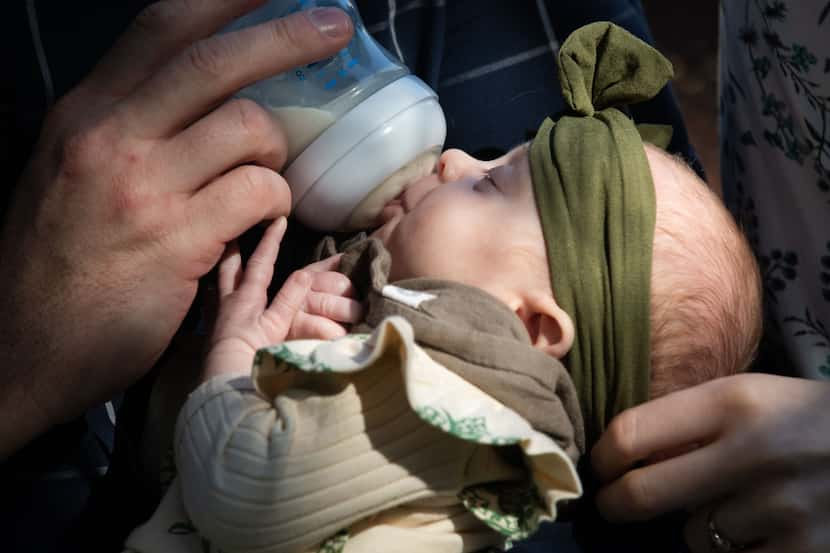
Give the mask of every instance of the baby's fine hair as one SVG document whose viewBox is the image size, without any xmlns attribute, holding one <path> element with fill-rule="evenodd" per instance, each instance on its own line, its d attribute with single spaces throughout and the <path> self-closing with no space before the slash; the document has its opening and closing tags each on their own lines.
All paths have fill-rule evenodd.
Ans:
<svg viewBox="0 0 830 553">
<path fill-rule="evenodd" d="M 755 357 L 762 330 L 761 281 L 757 264 L 748 242 L 719 198 L 678 158 L 673 158 L 661 152 L 670 162 L 675 178 L 654 185 L 658 195 L 652 267 L 651 298 L 651 398 L 656 397 L 709 380 L 745 371 Z"/>
</svg>

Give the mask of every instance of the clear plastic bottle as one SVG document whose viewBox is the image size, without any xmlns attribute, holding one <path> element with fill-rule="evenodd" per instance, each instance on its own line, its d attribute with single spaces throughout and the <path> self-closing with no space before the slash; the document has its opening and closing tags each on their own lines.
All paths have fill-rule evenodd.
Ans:
<svg viewBox="0 0 830 553">
<path fill-rule="evenodd" d="M 252 99 L 268 110 L 283 126 L 288 142 L 288 159 L 283 173 L 292 190 L 293 212 L 304 224 L 320 230 L 353 230 L 371 226 L 384 204 L 399 194 L 409 183 L 433 169 L 446 136 L 446 123 L 435 93 L 394 58 L 368 34 L 354 5 L 348 0 L 271 0 L 263 6 L 233 22 L 223 32 L 236 30 L 313 7 L 334 6 L 344 10 L 354 21 L 355 34 L 347 47 L 328 59 L 297 68 L 255 83 L 239 92 L 238 96 Z"/>
</svg>

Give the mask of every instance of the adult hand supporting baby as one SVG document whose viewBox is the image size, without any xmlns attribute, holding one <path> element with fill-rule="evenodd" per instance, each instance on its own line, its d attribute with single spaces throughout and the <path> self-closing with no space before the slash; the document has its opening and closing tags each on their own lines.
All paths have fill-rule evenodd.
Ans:
<svg viewBox="0 0 830 553">
<path fill-rule="evenodd" d="M 743 374 L 711 381 L 643 404 L 617 415 L 592 451 L 592 461 L 599 478 L 606 483 L 597 496 L 598 507 L 605 517 L 613 521 L 644 520 L 669 511 L 684 508 L 692 512 L 685 531 L 686 541 L 694 553 L 731 550 L 724 541 L 718 549 L 713 532 L 733 545 L 732 551 L 767 552 L 809 553 L 830 550 L 830 418 L 826 413 L 830 400 L 830 383 L 761 374 Z"/>
<path fill-rule="evenodd" d="M 291 193 L 278 173 L 286 157 L 285 139 L 274 121 L 254 103 L 227 99 L 233 92 L 253 81 L 330 55 L 346 45 L 353 29 L 347 16 L 338 10 L 314 10 L 229 34 L 211 36 L 231 20 L 259 4 L 262 0 L 161 0 L 143 11 L 86 79 L 59 101 L 46 120 L 35 152 L 21 178 L 0 239 L 0 314 L 0 460 L 37 434 L 122 390 L 148 370 L 166 347 L 193 300 L 199 279 L 215 265 L 227 243 L 261 220 L 288 213 Z"/>
</svg>

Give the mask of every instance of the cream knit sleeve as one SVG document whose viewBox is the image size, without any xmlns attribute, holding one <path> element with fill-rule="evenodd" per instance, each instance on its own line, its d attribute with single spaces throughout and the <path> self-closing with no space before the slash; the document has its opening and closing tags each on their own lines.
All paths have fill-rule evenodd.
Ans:
<svg viewBox="0 0 830 553">
<path fill-rule="evenodd" d="M 454 495 L 476 478 L 466 473 L 470 458 L 484 446 L 459 440 L 422 422 L 410 407 L 401 383 L 400 372 L 379 366 L 353 375 L 294 373 L 281 395 L 270 399 L 257 392 L 249 378 L 215 378 L 201 385 L 189 398 L 178 419 L 175 444 L 176 458 L 185 510 L 202 537 L 221 550 L 236 552 L 300 552 L 309 550 L 338 531 L 367 516 L 413 500 Z"/>
</svg>

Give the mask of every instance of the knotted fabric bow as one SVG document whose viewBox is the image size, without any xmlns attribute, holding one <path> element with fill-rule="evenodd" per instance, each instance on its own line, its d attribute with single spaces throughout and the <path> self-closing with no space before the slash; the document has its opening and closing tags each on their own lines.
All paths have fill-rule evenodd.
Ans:
<svg viewBox="0 0 830 553">
<path fill-rule="evenodd" d="M 556 120 L 545 119 L 530 147 L 530 164 L 536 202 L 544 234 L 554 296 L 559 305 L 573 318 L 576 339 L 565 360 L 577 390 L 585 421 L 587 443 L 594 443 L 614 414 L 648 399 L 650 371 L 650 283 L 655 216 L 655 196 L 652 178 L 643 145 L 643 139 L 665 148 L 671 135 L 671 128 L 652 125 L 637 127 L 620 108 L 654 97 L 673 75 L 670 62 L 649 45 L 612 23 L 599 21 L 576 30 L 562 45 L 558 57 L 559 78 L 568 111 Z"/>
</svg>

